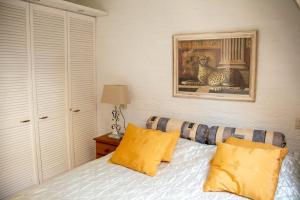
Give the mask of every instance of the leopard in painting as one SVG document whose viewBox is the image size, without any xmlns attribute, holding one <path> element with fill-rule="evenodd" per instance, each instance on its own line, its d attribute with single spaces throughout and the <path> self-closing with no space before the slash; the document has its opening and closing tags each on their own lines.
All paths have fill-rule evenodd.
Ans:
<svg viewBox="0 0 300 200">
<path fill-rule="evenodd" d="M 208 85 L 211 86 L 219 86 L 223 85 L 227 77 L 230 77 L 230 69 L 228 68 L 224 68 L 226 69 L 219 69 L 214 71 L 209 75 L 208 80 Z"/>
<path fill-rule="evenodd" d="M 208 57 L 206 56 L 203 56 L 199 57 L 199 66 L 198 75 L 197 77 L 201 85 L 206 85 L 207 83 L 208 77 L 209 75 L 212 71 L 212 69 L 207 66 L 208 61 Z"/>
<path fill-rule="evenodd" d="M 199 59 L 199 66 L 198 75 L 198 79 L 201 85 L 218 86 L 222 85 L 224 83 L 226 76 L 226 69 L 215 69 L 211 67 L 207 66 L 208 61 L 208 57 L 206 56 L 201 56 Z"/>
</svg>

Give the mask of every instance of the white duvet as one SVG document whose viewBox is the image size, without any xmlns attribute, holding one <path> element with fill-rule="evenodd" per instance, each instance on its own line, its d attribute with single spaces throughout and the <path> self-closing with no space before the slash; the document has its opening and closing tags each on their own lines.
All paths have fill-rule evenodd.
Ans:
<svg viewBox="0 0 300 200">
<path fill-rule="evenodd" d="M 111 155 L 106 156 L 88 163 L 67 173 L 53 179 L 43 184 L 16 194 L 12 199 L 17 200 L 24 200 L 28 199 L 37 200 L 91 200 L 95 199 L 104 200 L 189 200 L 209 199 L 210 200 L 225 199 L 229 200 L 234 199 L 246 199 L 226 192 L 203 192 L 202 188 L 209 169 L 209 162 L 215 152 L 216 146 L 211 146 L 205 145 L 184 139 L 180 139 L 178 143 L 171 163 L 162 163 L 159 168 L 157 175 L 153 178 L 118 165 L 112 164 L 107 162 Z M 287 156 L 283 163 L 275 199 L 289 199 L 300 200 L 300 161 L 291 156 Z"/>
</svg>

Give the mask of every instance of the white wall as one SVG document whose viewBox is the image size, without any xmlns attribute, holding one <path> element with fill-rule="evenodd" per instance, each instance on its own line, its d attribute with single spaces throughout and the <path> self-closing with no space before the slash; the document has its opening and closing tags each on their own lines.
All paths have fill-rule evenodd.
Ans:
<svg viewBox="0 0 300 200">
<path fill-rule="evenodd" d="M 275 130 L 284 132 L 287 137 L 288 145 L 291 151 L 300 151 L 300 130 L 295 130 L 295 119 L 300 116 L 300 10 L 292 0 L 173 0 L 101 0 L 97 1 L 86 1 L 86 5 L 103 8 L 110 13 L 107 17 L 98 18 L 97 26 L 97 54 L 99 86 L 99 95 L 104 84 L 129 84 L 132 101 L 126 111 L 127 120 L 143 126 L 150 115 L 157 115 L 171 117 L 193 121 L 211 125 L 218 125 Z M 179 33 L 229 31 L 246 30 L 255 30 L 259 31 L 258 37 L 257 88 L 257 97 L 255 103 L 246 102 L 180 98 L 172 98 L 172 34 Z M 99 134 L 109 130 L 111 115 L 111 106 L 99 104 Z"/>
</svg>

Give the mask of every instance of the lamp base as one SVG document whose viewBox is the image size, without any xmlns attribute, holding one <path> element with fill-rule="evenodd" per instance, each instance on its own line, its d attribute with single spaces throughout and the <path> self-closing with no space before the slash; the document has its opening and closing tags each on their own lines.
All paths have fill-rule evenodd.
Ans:
<svg viewBox="0 0 300 200">
<path fill-rule="evenodd" d="M 117 139 L 121 139 L 121 136 L 118 134 L 113 132 L 109 134 L 108 137 L 111 138 Z"/>
</svg>

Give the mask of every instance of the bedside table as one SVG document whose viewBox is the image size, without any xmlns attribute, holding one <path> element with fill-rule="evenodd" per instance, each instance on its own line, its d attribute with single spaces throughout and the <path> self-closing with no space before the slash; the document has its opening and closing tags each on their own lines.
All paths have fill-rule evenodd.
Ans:
<svg viewBox="0 0 300 200">
<path fill-rule="evenodd" d="M 96 142 L 96 158 L 99 158 L 104 156 L 112 152 L 116 149 L 119 144 L 121 140 L 122 139 L 117 139 L 108 137 L 109 133 L 95 138 L 94 139 Z"/>
</svg>

